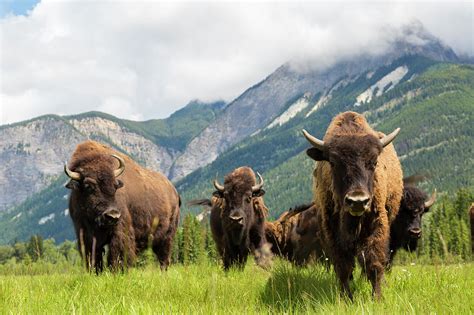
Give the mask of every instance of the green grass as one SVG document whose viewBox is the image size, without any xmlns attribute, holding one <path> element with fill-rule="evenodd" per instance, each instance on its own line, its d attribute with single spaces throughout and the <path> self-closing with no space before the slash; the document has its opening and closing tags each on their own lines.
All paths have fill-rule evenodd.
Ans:
<svg viewBox="0 0 474 315">
<path fill-rule="evenodd" d="M 31 267 L 12 269 L 0 269 L 0 313 L 27 314 L 45 313 L 50 314 L 144 313 L 205 313 L 239 314 L 246 313 L 270 313 L 379 314 L 468 314 L 474 312 L 474 264 L 396 266 L 386 277 L 386 283 L 383 289 L 384 297 L 381 302 L 372 301 L 369 283 L 360 276 L 360 271 L 355 272 L 354 291 L 354 303 L 340 297 L 334 274 L 319 266 L 297 269 L 287 263 L 278 261 L 270 272 L 264 271 L 250 262 L 243 272 L 235 270 L 224 273 L 219 266 L 206 264 L 186 266 L 174 265 L 165 273 L 156 268 L 132 269 L 124 274 L 105 273 L 100 276 L 90 275 L 76 267 L 44 268 L 45 274 L 40 274 Z"/>
</svg>

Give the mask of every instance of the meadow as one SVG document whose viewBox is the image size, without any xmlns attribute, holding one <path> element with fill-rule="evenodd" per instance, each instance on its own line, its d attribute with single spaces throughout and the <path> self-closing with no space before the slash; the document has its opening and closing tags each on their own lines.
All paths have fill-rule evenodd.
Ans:
<svg viewBox="0 0 474 315">
<path fill-rule="evenodd" d="M 0 314 L 123 314 L 180 313 L 205 314 L 280 313 L 297 314 L 302 313 L 343 314 L 474 314 L 474 266 L 473 262 L 445 265 L 425 265 L 411 264 L 394 267 L 386 276 L 382 301 L 377 302 L 372 299 L 370 284 L 360 275 L 360 269 L 356 270 L 352 287 L 355 291 L 353 303 L 341 297 L 333 271 L 328 272 L 323 266 L 315 265 L 298 269 L 285 261 L 277 260 L 270 271 L 266 271 L 256 266 L 250 259 L 244 271 L 232 270 L 226 273 L 218 265 L 208 262 L 190 265 L 174 264 L 164 273 L 155 265 L 129 269 L 124 273 L 113 274 L 106 272 L 99 276 L 85 272 L 81 267 L 64 264 L 33 263 L 27 266 L 18 264 L 9 267 L 5 265 L 0 268 Z"/>
</svg>

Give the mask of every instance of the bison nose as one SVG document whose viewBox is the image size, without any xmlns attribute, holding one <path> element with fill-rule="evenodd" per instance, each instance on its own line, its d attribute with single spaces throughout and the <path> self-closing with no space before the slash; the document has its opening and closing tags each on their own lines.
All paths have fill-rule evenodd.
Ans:
<svg viewBox="0 0 474 315">
<path fill-rule="evenodd" d="M 115 221 L 117 221 L 121 216 L 121 214 L 119 210 L 114 208 L 113 208 L 106 210 L 103 214 L 104 216 L 110 220 Z"/>
<path fill-rule="evenodd" d="M 242 224 L 243 218 L 242 216 L 230 216 L 230 219 L 234 222 L 240 224 Z"/>
<path fill-rule="evenodd" d="M 421 232 L 422 232 L 420 228 L 413 228 L 409 230 L 410 236 L 414 238 L 420 238 L 421 236 Z"/>
<path fill-rule="evenodd" d="M 351 215 L 358 216 L 362 215 L 363 213 L 369 209 L 370 203 L 370 198 L 367 194 L 363 193 L 354 193 L 352 194 L 347 194 L 345 197 L 344 201 L 345 205 L 349 208 Z"/>
</svg>

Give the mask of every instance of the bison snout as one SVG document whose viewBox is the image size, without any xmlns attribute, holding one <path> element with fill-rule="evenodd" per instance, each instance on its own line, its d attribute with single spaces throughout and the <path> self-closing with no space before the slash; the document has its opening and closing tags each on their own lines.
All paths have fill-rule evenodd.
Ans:
<svg viewBox="0 0 474 315">
<path fill-rule="evenodd" d="M 236 224 L 242 225 L 243 223 L 243 216 L 231 216 L 229 217 L 233 223 L 238 223 Z"/>
<path fill-rule="evenodd" d="M 354 193 L 348 194 L 346 195 L 344 201 L 345 206 L 347 207 L 351 215 L 356 216 L 361 216 L 364 212 L 369 210 L 370 207 L 371 197 L 364 193 L 360 193 L 356 192 L 358 193 Z"/>
<path fill-rule="evenodd" d="M 115 208 L 110 208 L 108 209 L 102 213 L 102 215 L 97 218 L 96 221 L 99 225 L 99 226 L 106 225 L 113 225 L 117 224 L 118 221 L 121 216 L 121 214 L 119 210 Z"/>
<path fill-rule="evenodd" d="M 413 228 L 409 230 L 410 236 L 413 238 L 420 238 L 422 232 L 420 228 Z"/>
</svg>

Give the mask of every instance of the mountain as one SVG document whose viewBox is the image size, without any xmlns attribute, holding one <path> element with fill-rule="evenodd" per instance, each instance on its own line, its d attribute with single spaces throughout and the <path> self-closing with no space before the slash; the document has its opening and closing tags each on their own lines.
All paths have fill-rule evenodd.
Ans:
<svg viewBox="0 0 474 315">
<path fill-rule="evenodd" d="M 425 188 L 437 187 L 439 191 L 449 192 L 461 186 L 474 186 L 473 132 L 470 126 L 474 120 L 474 70 L 472 66 L 460 64 L 452 50 L 422 30 L 416 28 L 403 31 L 393 42 L 392 49 L 382 56 L 355 56 L 325 68 L 309 66 L 304 69 L 291 63 L 282 66 L 260 83 L 250 88 L 227 106 L 223 103 L 207 104 L 193 102 L 167 119 L 133 122 L 96 112 L 64 117 L 48 116 L 0 128 L 0 190 L 4 212 L 0 214 L 0 242 L 8 242 L 16 238 L 23 239 L 35 233 L 61 240 L 74 238 L 67 207 L 67 190 L 62 186 L 67 179 L 61 172 L 63 161 L 68 158 L 77 142 L 89 137 L 105 142 L 130 155 L 143 165 L 163 172 L 173 179 L 184 201 L 209 196 L 212 191 L 211 181 L 218 173 L 220 178 L 235 167 L 249 165 L 263 174 L 266 182 L 266 202 L 274 216 L 286 208 L 311 199 L 311 174 L 314 163 L 303 154 L 308 145 L 300 130 L 304 128 L 321 138 L 333 116 L 342 111 L 351 110 L 363 113 L 377 130 L 388 132 L 399 126 L 402 130 L 395 143 L 406 175 L 422 172 L 432 176 Z M 14 187 L 9 187 L 11 179 L 15 178 Z M 183 212 L 200 210 L 183 208 Z"/>
<path fill-rule="evenodd" d="M 166 119 L 161 119 L 138 122 L 120 119 L 108 114 L 97 112 L 90 112 L 79 115 L 62 117 L 55 115 L 42 116 L 28 121 L 8 125 L 0 126 L 0 197 L 0 213 L 12 206 L 17 205 L 31 195 L 40 191 L 49 185 L 62 171 L 63 164 L 69 157 L 77 144 L 89 138 L 104 142 L 132 156 L 135 160 L 152 169 L 168 174 L 174 160 L 184 149 L 189 141 L 211 122 L 215 120 L 217 115 L 225 106 L 225 102 L 218 102 L 207 104 L 197 101 L 193 101 Z"/>
<path fill-rule="evenodd" d="M 389 50 L 381 55 L 361 55 L 340 61 L 329 67 L 322 65 L 303 65 L 303 69 L 290 63 L 283 65 L 261 82 L 250 88 L 228 105 L 226 109 L 215 122 L 211 124 L 192 140 L 182 155 L 178 157 L 171 170 L 171 178 L 180 179 L 199 167 L 209 164 L 230 147 L 264 127 L 279 115 L 294 100 L 306 94 L 315 99 L 322 93 L 342 80 L 353 80 L 366 71 L 372 71 L 384 65 L 388 65 L 403 56 L 410 55 L 424 56 L 433 60 L 442 61 L 457 61 L 457 57 L 453 50 L 426 31 L 420 23 L 414 23 L 402 29 L 400 34 L 394 38 Z"/>
</svg>

